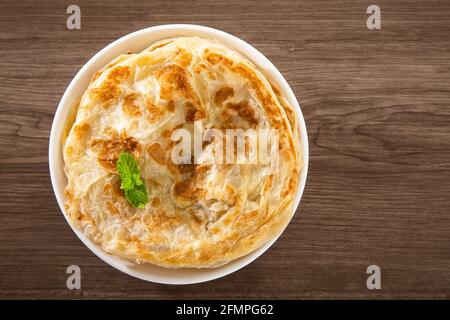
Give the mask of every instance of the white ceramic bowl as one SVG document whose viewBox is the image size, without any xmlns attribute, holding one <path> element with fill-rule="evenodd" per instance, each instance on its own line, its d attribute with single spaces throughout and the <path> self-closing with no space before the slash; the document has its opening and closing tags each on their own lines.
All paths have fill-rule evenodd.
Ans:
<svg viewBox="0 0 450 320">
<path fill-rule="evenodd" d="M 294 215 L 304 189 L 308 170 L 308 139 L 304 119 L 300 107 L 294 94 L 285 79 L 270 61 L 256 49 L 242 40 L 225 32 L 203 26 L 180 24 L 171 24 L 152 27 L 140 30 L 127 35 L 113 42 L 100 51 L 85 64 L 70 83 L 63 96 L 56 111 L 51 130 L 49 146 L 49 165 L 52 184 L 57 201 L 64 216 L 82 242 L 96 255 L 101 259 L 118 270 L 137 278 L 157 283 L 174 284 L 190 284 L 208 281 L 222 277 L 242 268 L 254 260 L 262 254 L 275 242 L 279 235 L 274 238 L 263 246 L 249 254 L 220 267 L 211 269 L 193 269 L 189 268 L 175 269 L 168 269 L 149 264 L 137 265 L 106 253 L 100 247 L 85 236 L 82 232 L 72 225 L 64 211 L 65 196 L 63 191 L 67 183 L 63 168 L 63 162 L 61 138 L 70 109 L 75 104 L 87 87 L 91 76 L 114 58 L 128 51 L 139 52 L 158 40 L 179 36 L 197 36 L 219 40 L 229 47 L 241 53 L 258 66 L 272 82 L 280 88 L 289 102 L 295 109 L 299 125 L 301 148 L 304 164 L 300 177 L 299 187 L 294 202 L 292 216 Z"/>
</svg>

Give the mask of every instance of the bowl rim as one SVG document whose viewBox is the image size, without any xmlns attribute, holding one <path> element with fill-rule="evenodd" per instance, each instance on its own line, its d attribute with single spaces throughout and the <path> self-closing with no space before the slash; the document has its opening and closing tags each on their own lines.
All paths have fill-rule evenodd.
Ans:
<svg viewBox="0 0 450 320">
<path fill-rule="evenodd" d="M 309 147 L 306 126 L 300 106 L 290 86 L 275 66 L 258 50 L 240 38 L 220 30 L 204 26 L 192 24 L 166 24 L 145 28 L 125 35 L 115 40 L 99 51 L 86 62 L 71 81 L 64 93 L 57 107 L 52 124 L 49 142 L 49 167 L 52 186 L 54 193 L 62 214 L 73 231 L 89 250 L 106 263 L 118 270 L 133 277 L 146 281 L 163 284 L 194 284 L 214 280 L 232 273 L 248 265 L 268 250 L 281 235 L 289 224 L 297 211 L 306 183 L 309 161 Z M 70 97 L 83 78 L 90 78 L 94 72 L 98 70 L 112 60 L 104 57 L 109 56 L 114 57 L 126 52 L 118 48 L 124 44 L 140 38 L 150 37 L 156 33 L 173 33 L 179 36 L 188 35 L 217 39 L 242 54 L 261 69 L 267 77 L 277 85 L 294 109 L 297 117 L 303 164 L 300 174 L 297 192 L 293 202 L 291 216 L 285 227 L 274 237 L 259 248 L 244 256 L 217 268 L 195 269 L 192 274 L 188 273 L 179 278 L 176 273 L 190 268 L 168 269 L 152 265 L 147 267 L 156 269 L 160 268 L 165 269 L 161 273 L 169 273 L 174 275 L 163 275 L 146 271 L 131 263 L 105 252 L 72 224 L 64 209 L 63 192 L 65 186 L 61 186 L 57 178 L 62 175 L 55 170 L 62 157 L 61 137 L 68 112 L 74 102 L 70 103 Z M 147 47 L 159 40 L 152 40 L 143 47 Z M 168 37 L 163 35 L 160 40 Z M 79 93 L 78 98 L 82 97 Z"/>
</svg>

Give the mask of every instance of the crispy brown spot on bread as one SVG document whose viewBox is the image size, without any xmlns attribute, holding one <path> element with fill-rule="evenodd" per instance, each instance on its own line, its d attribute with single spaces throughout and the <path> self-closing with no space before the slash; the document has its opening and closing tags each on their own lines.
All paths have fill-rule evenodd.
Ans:
<svg viewBox="0 0 450 320">
<path fill-rule="evenodd" d="M 146 100 L 146 112 L 147 110 L 146 118 L 148 122 L 153 123 L 160 119 L 163 114 L 163 112 L 160 107 L 155 104 L 154 103 L 152 99 L 148 96 L 147 96 L 145 100 Z"/>
<path fill-rule="evenodd" d="M 190 210 L 190 215 L 191 213 L 192 221 L 194 222 L 196 229 L 204 224 L 204 218 L 202 214 L 201 216 L 199 212 L 194 210 Z"/>
<path fill-rule="evenodd" d="M 177 168 L 178 172 L 182 174 L 189 173 L 193 172 L 195 169 L 195 165 L 193 164 L 180 164 L 176 166 L 178 167 Z"/>
<path fill-rule="evenodd" d="M 220 113 L 218 117 L 223 123 L 227 124 L 229 121 L 232 115 L 229 111 L 225 109 L 225 110 Z"/>
<path fill-rule="evenodd" d="M 73 195 L 70 188 L 69 189 L 69 185 L 67 185 L 64 190 L 64 194 L 67 198 L 72 199 L 73 197 Z"/>
<path fill-rule="evenodd" d="M 118 139 L 117 137 L 110 139 L 96 139 L 90 142 L 90 147 L 99 150 L 98 154 L 98 160 L 101 165 L 106 169 L 111 172 L 117 172 L 116 167 L 116 162 L 120 153 L 124 151 L 127 151 L 131 153 L 137 158 L 140 152 L 140 145 L 134 138 L 130 137 L 125 137 L 124 138 L 122 134 Z"/>
<path fill-rule="evenodd" d="M 159 207 L 161 202 L 160 198 L 158 197 L 154 197 L 151 202 L 151 205 L 154 207 Z"/>
<path fill-rule="evenodd" d="M 233 66 L 234 62 L 230 59 L 218 53 L 212 52 L 208 49 L 206 49 L 204 54 L 204 58 L 211 64 L 213 65 L 220 64 L 224 65 L 230 68 Z"/>
<path fill-rule="evenodd" d="M 123 103 L 122 108 L 124 112 L 131 116 L 136 116 L 136 117 L 141 115 L 140 108 L 137 102 L 139 95 L 136 93 L 130 93 L 124 98 L 124 102 Z"/>
<path fill-rule="evenodd" d="M 288 183 L 285 189 L 282 194 L 285 197 L 291 194 L 294 194 L 297 188 L 298 182 L 298 177 L 297 179 L 298 174 L 298 170 L 295 170 L 295 172 L 293 172 L 293 177 L 290 178 Z"/>
<path fill-rule="evenodd" d="M 228 86 L 224 86 L 215 92 L 214 97 L 214 103 L 217 105 L 219 105 L 226 100 L 234 95 L 234 90 L 233 88 Z"/>
<path fill-rule="evenodd" d="M 103 192 L 106 194 L 110 193 L 112 189 L 112 185 L 109 183 L 108 183 L 104 185 Z"/>
<path fill-rule="evenodd" d="M 263 106 L 266 113 L 270 116 L 269 121 L 277 117 L 281 117 L 281 112 L 277 107 L 277 103 L 272 96 L 270 91 L 266 87 L 262 80 L 257 76 L 256 72 L 245 63 L 239 63 L 235 64 L 233 61 L 226 57 L 221 54 L 205 50 L 204 57 L 209 62 L 214 65 L 217 64 L 227 67 L 230 70 L 240 75 L 248 81 L 255 92 L 258 98 Z M 286 128 L 287 124 L 285 121 L 281 121 L 277 124 L 276 128 Z"/>
<path fill-rule="evenodd" d="M 252 221 L 256 220 L 258 217 L 259 213 L 259 209 L 255 209 L 251 211 L 249 211 L 238 216 L 236 220 L 235 225 L 236 227 L 241 228 L 252 224 Z"/>
<path fill-rule="evenodd" d="M 69 146 L 66 148 L 66 153 L 68 156 L 72 156 L 73 154 L 73 147 Z"/>
<path fill-rule="evenodd" d="M 152 187 L 156 187 L 155 188 L 160 186 L 161 184 L 156 180 L 150 179 L 152 178 L 147 178 L 146 180 L 148 184 Z"/>
<path fill-rule="evenodd" d="M 118 132 L 115 128 L 108 126 L 103 130 L 103 132 L 104 134 L 112 138 L 117 138 L 119 137 L 119 133 Z"/>
<path fill-rule="evenodd" d="M 122 92 L 122 91 L 115 82 L 112 81 L 108 79 L 101 83 L 99 87 L 92 89 L 91 93 L 92 93 L 93 97 L 101 100 L 102 102 L 102 107 L 105 108 L 109 108 L 113 103 L 117 102 L 119 97 Z"/>
<path fill-rule="evenodd" d="M 115 82 L 115 83 L 119 83 L 129 78 L 131 72 L 129 67 L 125 66 L 119 66 L 113 69 L 112 69 L 108 75 L 108 79 L 109 79 Z"/>
<path fill-rule="evenodd" d="M 215 226 L 209 230 L 212 234 L 217 234 L 219 233 L 221 229 L 219 227 Z"/>
<path fill-rule="evenodd" d="M 243 119 L 248 122 L 251 126 L 256 126 L 254 125 L 258 124 L 258 120 L 254 110 L 247 101 L 241 101 L 238 103 L 228 103 L 226 107 L 229 109 L 236 111 L 237 114 Z"/>
<path fill-rule="evenodd" d="M 269 90 L 266 89 L 265 85 L 262 80 L 258 77 L 254 71 L 244 64 L 240 63 L 233 68 L 235 72 L 239 73 L 243 77 L 247 79 L 250 83 L 258 98 L 263 106 L 266 113 L 273 117 L 277 117 L 281 116 L 281 112 L 277 106 L 277 102 L 273 98 Z"/>
<path fill-rule="evenodd" d="M 174 195 L 177 196 L 188 199 L 190 199 L 192 195 L 191 184 L 190 180 L 186 179 L 184 180 L 183 180 L 175 182 L 173 190 Z"/>
<path fill-rule="evenodd" d="M 186 98 L 189 98 L 198 103 L 198 99 L 189 81 L 189 77 L 185 69 L 173 64 L 171 64 L 164 67 L 157 73 L 157 77 L 161 82 L 161 86 L 160 95 L 162 99 L 171 100 L 174 95 L 178 94 Z"/>
<path fill-rule="evenodd" d="M 235 205 L 236 201 L 237 201 L 236 190 L 232 185 L 228 184 L 227 184 L 225 188 L 226 193 L 225 198 L 226 202 L 227 200 L 227 204 L 232 206 Z"/>
<path fill-rule="evenodd" d="M 87 123 L 78 123 L 80 124 L 76 124 L 73 128 L 75 135 L 75 137 L 79 140 L 83 139 L 87 134 L 90 128 L 90 125 Z"/>
<path fill-rule="evenodd" d="M 159 143 L 152 143 L 147 149 L 148 152 L 151 157 L 160 165 L 164 165 L 166 162 L 164 150 L 161 147 Z"/>
<path fill-rule="evenodd" d="M 181 222 L 181 218 L 177 215 L 171 216 L 164 210 L 160 208 L 154 211 L 151 215 L 146 215 L 144 222 L 155 235 L 162 234 L 164 230 L 167 230 L 177 226 Z M 159 242 L 163 242 L 163 238 L 160 238 Z"/>
<path fill-rule="evenodd" d="M 171 160 L 167 162 L 167 167 L 170 173 L 174 176 L 187 174 L 191 174 L 195 169 L 195 165 L 191 163 L 192 164 L 176 164 L 172 161 Z"/>
<path fill-rule="evenodd" d="M 217 78 L 215 72 L 211 71 L 205 63 L 201 63 L 197 65 L 196 65 L 194 69 L 194 71 L 197 75 L 203 72 L 206 73 L 207 77 L 212 80 L 216 80 Z"/>
<path fill-rule="evenodd" d="M 202 180 L 206 177 L 206 175 L 209 171 L 211 167 L 208 165 L 196 165 L 195 167 L 194 174 L 194 178 Z"/>
<path fill-rule="evenodd" d="M 112 184 L 112 194 L 116 199 L 123 198 L 124 196 L 123 190 L 119 188 L 121 184 L 119 179 L 116 179 Z"/>
<path fill-rule="evenodd" d="M 86 212 L 80 212 L 79 210 L 77 219 L 83 221 L 88 222 L 94 226 L 94 227 L 96 226 L 96 222 L 95 221 L 92 217 L 92 215 Z"/>
<path fill-rule="evenodd" d="M 152 51 L 153 51 L 157 49 L 161 48 L 173 42 L 173 40 L 169 41 L 153 45 L 147 50 Z"/>
<path fill-rule="evenodd" d="M 185 114 L 185 121 L 188 122 L 193 122 L 195 118 L 196 110 L 195 108 L 187 108 Z"/>
<path fill-rule="evenodd" d="M 203 63 L 199 63 L 199 64 L 195 66 L 194 71 L 197 74 L 201 73 L 203 70 L 207 70 L 207 66 Z"/>
<path fill-rule="evenodd" d="M 174 112 L 175 110 L 175 102 L 172 100 L 170 100 L 167 104 L 167 108 L 169 112 Z"/>
<path fill-rule="evenodd" d="M 102 106 L 105 108 L 109 108 L 111 104 L 117 102 L 119 97 L 122 92 L 118 85 L 118 84 L 126 79 L 130 76 L 130 68 L 123 66 L 118 66 L 110 71 L 106 79 L 101 83 L 99 87 L 93 88 L 91 92 L 94 98 L 102 99 Z"/>
<path fill-rule="evenodd" d="M 124 55 L 120 56 L 112 61 L 100 70 L 96 71 L 94 74 L 91 79 L 91 82 L 93 82 L 99 78 L 102 74 L 105 71 L 111 68 L 117 64 L 127 59 L 126 55 L 129 55 L 133 53 L 129 51 Z"/>
<path fill-rule="evenodd" d="M 191 122 L 205 118 L 205 114 L 204 111 L 196 107 L 195 106 L 194 104 L 190 102 L 186 102 L 185 105 L 186 110 L 185 113 L 185 118 L 186 122 Z"/>
<path fill-rule="evenodd" d="M 161 132 L 161 136 L 167 139 L 168 138 L 171 136 L 172 130 L 166 129 Z"/>
<path fill-rule="evenodd" d="M 214 80 L 218 79 L 217 78 L 215 74 L 215 73 L 212 72 L 208 70 L 208 73 L 207 74 L 209 79 Z"/>
<path fill-rule="evenodd" d="M 176 53 L 177 57 L 176 62 L 185 67 L 189 66 L 191 64 L 192 60 L 193 57 L 191 53 L 182 48 L 179 48 Z"/>
<path fill-rule="evenodd" d="M 202 187 L 203 183 L 206 178 L 207 174 L 210 169 L 210 165 L 193 165 L 195 170 L 187 172 L 187 175 L 176 181 L 173 188 L 173 194 L 184 199 L 189 200 L 193 200 L 202 198 L 206 194 Z M 190 165 L 189 168 L 193 168 Z"/>
</svg>

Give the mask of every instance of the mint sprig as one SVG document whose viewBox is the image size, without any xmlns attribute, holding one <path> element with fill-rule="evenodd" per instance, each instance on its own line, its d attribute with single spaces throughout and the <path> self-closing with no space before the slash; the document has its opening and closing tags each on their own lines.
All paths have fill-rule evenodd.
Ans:
<svg viewBox="0 0 450 320">
<path fill-rule="evenodd" d="M 125 196 L 128 202 L 133 206 L 139 208 L 143 208 L 148 201 L 148 194 L 145 185 L 142 180 L 140 171 L 137 162 L 134 158 L 131 153 L 127 152 L 121 152 L 116 163 L 116 167 L 120 177 L 121 181 L 120 189 L 124 190 Z"/>
</svg>

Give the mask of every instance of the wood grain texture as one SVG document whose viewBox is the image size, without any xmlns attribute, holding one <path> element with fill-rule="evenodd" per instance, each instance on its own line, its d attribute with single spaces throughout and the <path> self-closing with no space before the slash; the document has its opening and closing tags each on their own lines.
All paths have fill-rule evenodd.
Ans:
<svg viewBox="0 0 450 320">
<path fill-rule="evenodd" d="M 72 1 L 20 1 L 0 0 L 0 298 L 295 298 L 450 298 L 450 1 L 335 1 L 315 0 L 293 1 L 117 1 L 82 0 Z M 249 42 L 266 55 L 281 71 L 299 99 L 307 124 L 310 146 L 310 169 L 306 189 L 298 212 L 284 234 L 268 252 L 247 267 L 227 277 L 204 284 L 177 287 L 147 283 L 120 273 L 97 258 L 78 240 L 61 215 L 51 188 L 47 158 L 49 133 L 54 113 L 65 88 L 76 73 L 93 54 L 115 39 L 138 29 L 166 23 L 195 23 L 227 31 Z M 366 6 L 376 2 L 382 9 L 382 30 L 371 31 L 366 28 Z M 66 290 L 66 266 L 78 264 L 82 270 L 82 291 Z M 380 265 L 382 272 L 382 290 L 370 291 L 366 288 L 366 267 L 371 264 Z M 82 30 L 72 31 L 66 29 L 66 7 L 74 3 L 81 7 Z"/>
</svg>

